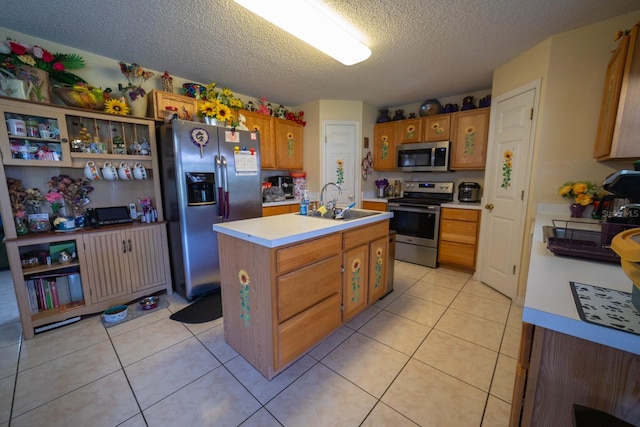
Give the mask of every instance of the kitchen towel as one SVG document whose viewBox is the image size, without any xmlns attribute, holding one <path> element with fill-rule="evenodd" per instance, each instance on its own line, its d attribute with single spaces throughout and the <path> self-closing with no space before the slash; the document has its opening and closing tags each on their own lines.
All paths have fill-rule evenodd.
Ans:
<svg viewBox="0 0 640 427">
<path fill-rule="evenodd" d="M 633 305 L 631 301 L 631 293 L 624 292 L 600 287 L 576 282 L 570 282 L 570 285 L 579 316 L 584 321 L 595 324 L 640 335 L 640 313 Z"/>
</svg>

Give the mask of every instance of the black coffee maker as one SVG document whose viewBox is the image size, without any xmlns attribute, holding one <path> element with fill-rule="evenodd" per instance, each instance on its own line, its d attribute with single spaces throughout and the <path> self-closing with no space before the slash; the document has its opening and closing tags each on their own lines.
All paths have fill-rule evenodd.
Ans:
<svg viewBox="0 0 640 427">
<path fill-rule="evenodd" d="M 640 226 L 640 171 L 622 170 L 612 174 L 606 178 L 603 184 L 603 188 L 612 193 L 610 206 L 616 209 L 603 210 L 603 233 L 612 236 L 628 228 L 636 227 Z M 613 202 L 616 196 L 620 198 L 624 198 L 626 203 L 617 205 Z"/>
</svg>

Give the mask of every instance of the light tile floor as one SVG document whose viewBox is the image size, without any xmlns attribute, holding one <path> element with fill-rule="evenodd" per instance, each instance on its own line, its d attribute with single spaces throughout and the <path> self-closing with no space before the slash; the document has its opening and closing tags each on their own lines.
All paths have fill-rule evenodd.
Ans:
<svg viewBox="0 0 640 427">
<path fill-rule="evenodd" d="M 9 272 L 0 272 L 0 426 L 190 426 L 507 426 L 520 336 L 522 309 L 500 294 L 466 274 L 443 268 L 434 269 L 396 261 L 395 291 L 332 334 L 274 379 L 269 382 L 224 342 L 222 319 L 199 325 L 181 324 L 168 317 L 188 304 L 175 294 L 167 297 L 170 307 L 105 330 L 99 317 L 91 317 L 74 324 L 40 334 L 23 342 Z"/>
</svg>

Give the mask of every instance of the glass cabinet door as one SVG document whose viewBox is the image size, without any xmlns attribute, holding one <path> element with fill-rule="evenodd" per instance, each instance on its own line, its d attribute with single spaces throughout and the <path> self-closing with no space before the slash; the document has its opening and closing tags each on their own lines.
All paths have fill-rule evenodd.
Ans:
<svg viewBox="0 0 640 427">
<path fill-rule="evenodd" d="M 21 104 L 10 101 L 0 101 L 0 114 L 4 121 L 4 126 L 0 125 L 0 149 L 4 164 L 9 165 L 40 166 L 70 166 L 71 162 L 66 125 L 63 114 L 45 106 Z"/>
</svg>

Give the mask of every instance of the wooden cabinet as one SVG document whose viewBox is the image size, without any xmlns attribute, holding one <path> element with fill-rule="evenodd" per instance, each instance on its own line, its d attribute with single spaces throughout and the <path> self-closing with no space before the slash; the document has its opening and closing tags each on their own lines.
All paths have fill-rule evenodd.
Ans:
<svg viewBox="0 0 640 427">
<path fill-rule="evenodd" d="M 277 215 L 292 213 L 292 209 L 291 205 L 280 205 L 278 206 L 274 206 L 262 207 L 262 217 Z M 298 208 L 298 205 L 292 205 L 297 208 Z"/>
<path fill-rule="evenodd" d="M 249 130 L 256 130 L 260 132 L 261 164 L 261 169 L 290 170 L 300 170 L 304 169 L 303 158 L 303 126 L 296 122 L 244 110 L 238 110 L 246 117 L 246 125 Z"/>
<path fill-rule="evenodd" d="M 463 169 L 472 170 L 481 170 L 485 168 L 488 138 L 490 111 L 490 107 L 464 111 L 453 114 L 451 150 L 450 166 L 452 170 L 459 170 Z"/>
<path fill-rule="evenodd" d="M 75 178 L 84 176 L 86 161 L 93 161 L 100 169 L 106 161 L 117 167 L 123 161 L 131 167 L 138 161 L 147 169 L 147 180 L 96 180 L 91 183 L 95 190 L 89 195 L 92 207 L 127 205 L 143 195 L 150 197 L 158 213 L 158 223 L 115 226 L 96 230 L 87 227 L 63 234 L 51 232 L 17 235 L 11 203 L 1 203 L 0 207 L 6 238 L 6 245 L 24 336 L 28 339 L 34 337 L 34 328 L 50 323 L 60 322 L 79 316 L 101 312 L 112 305 L 126 303 L 151 293 L 162 291 L 172 293 L 160 184 L 157 177 L 158 165 L 156 154 L 155 125 L 154 120 L 114 115 L 88 110 L 52 105 L 46 105 L 2 98 L 0 102 L 0 111 L 10 115 L 27 113 L 41 124 L 47 123 L 59 130 L 58 137 L 50 141 L 38 140 L 38 144 L 45 143 L 63 147 L 59 161 L 13 158 L 8 128 L 0 129 L 0 145 L 4 159 L 0 166 L 0 200 L 10 200 L 6 177 L 22 181 L 23 188 L 38 188 L 42 194 L 47 194 L 50 177 L 62 174 Z M 41 268 L 43 277 L 56 277 L 58 272 L 69 280 L 61 279 L 62 286 L 73 287 L 76 299 L 53 308 L 34 307 L 29 300 L 33 275 L 37 270 L 23 272 L 22 263 L 30 250 L 47 254 L 61 242 L 73 242 L 77 256 L 74 264 Z M 86 144 L 80 140 L 83 127 L 91 137 Z M 134 141 L 140 144 L 147 141 L 145 154 L 137 150 Z M 43 203 L 41 212 L 50 212 L 49 204 Z M 66 213 L 71 214 L 69 206 Z"/>
<path fill-rule="evenodd" d="M 260 145 L 261 167 L 263 169 L 276 169 L 275 135 L 274 124 L 274 119 L 270 116 L 254 112 L 250 112 L 242 109 L 239 113 L 243 114 L 246 119 L 246 125 L 249 130 L 260 132 Z"/>
<path fill-rule="evenodd" d="M 573 404 L 590 408 L 607 413 L 624 421 L 630 425 L 640 425 L 640 412 L 637 405 L 640 400 L 640 356 L 613 348 L 544 328 L 525 323 L 522 330 L 522 337 L 516 371 L 516 375 L 509 426 L 566 426 L 575 425 Z"/>
<path fill-rule="evenodd" d="M 70 146 L 64 113 L 60 110 L 50 108 L 47 104 L 33 104 L 25 102 L 0 99 L 0 115 L 4 124 L 0 133 L 0 152 L 2 156 L 2 162 L 6 165 L 35 166 L 63 167 L 71 165 Z M 45 137 L 41 137 L 39 132 L 42 126 L 45 131 Z"/>
<path fill-rule="evenodd" d="M 200 101 L 196 99 L 182 95 L 167 92 L 159 90 L 152 90 L 148 96 L 149 100 L 147 106 L 147 116 L 157 120 L 164 120 L 166 115 L 166 106 L 176 107 L 177 109 L 178 118 L 182 120 L 194 120 L 197 118 L 198 108 Z"/>
<path fill-rule="evenodd" d="M 640 80 L 638 76 L 640 72 L 640 40 L 638 40 L 639 25 L 637 23 L 627 35 L 622 36 L 618 47 L 613 53 L 607 67 L 602 99 L 598 126 L 593 156 L 598 160 L 603 160 L 621 158 L 640 158 L 640 145 L 637 136 L 640 131 L 640 104 L 636 101 L 640 95 Z"/>
<path fill-rule="evenodd" d="M 275 122 L 275 140 L 276 162 L 276 168 L 286 170 L 300 170 L 304 169 L 303 150 L 303 126 L 295 122 L 277 118 L 272 118 Z"/>
<path fill-rule="evenodd" d="M 381 283 L 371 279 L 382 275 L 382 282 L 386 288 L 387 237 L 389 222 L 384 221 L 330 234 L 277 248 L 271 248 L 219 233 L 222 294 L 225 317 L 225 337 L 228 343 L 268 379 L 272 378 L 345 322 L 376 301 L 367 298 L 371 289 L 378 296 Z M 357 282 L 352 282 L 353 274 L 358 271 Z M 375 254 L 375 261 L 369 254 L 372 250 Z M 379 258 L 383 264 L 378 268 Z"/>
<path fill-rule="evenodd" d="M 395 170 L 397 167 L 397 155 L 396 151 L 397 135 L 397 122 L 387 122 L 374 125 L 373 148 L 373 168 L 376 170 Z"/>
<path fill-rule="evenodd" d="M 381 211 L 385 212 L 386 210 L 387 212 L 387 203 L 385 202 L 379 202 L 363 201 L 362 204 L 363 209 Z"/>
<path fill-rule="evenodd" d="M 167 279 L 162 247 L 166 247 L 161 230 L 162 225 L 149 225 L 131 229 L 127 228 L 118 230 L 90 233 L 84 236 L 84 242 L 88 267 L 88 275 L 93 302 L 98 303 L 122 296 L 147 290 L 165 284 Z"/>
<path fill-rule="evenodd" d="M 423 120 L 419 118 L 414 118 L 412 119 L 407 119 L 397 122 L 397 129 L 398 139 L 399 143 L 408 143 L 423 142 Z"/>
<path fill-rule="evenodd" d="M 452 114 L 441 114 L 433 116 L 429 116 L 423 119 L 423 141 L 429 142 L 446 141 L 450 140 L 451 132 L 451 122 Z"/>
<path fill-rule="evenodd" d="M 451 264 L 474 270 L 477 256 L 477 244 L 479 232 L 480 216 L 480 211 L 467 209 L 449 208 L 444 207 L 441 209 L 440 236 L 438 255 L 438 261 L 445 264 Z"/>
<path fill-rule="evenodd" d="M 349 231 L 343 232 L 343 244 L 344 254 L 343 266 L 344 270 L 343 281 L 343 321 L 348 321 L 380 297 L 374 299 L 376 294 L 382 296 L 385 292 L 380 292 L 381 281 L 386 281 L 386 276 L 379 278 L 376 274 L 376 270 L 371 270 L 372 258 L 375 258 L 375 262 L 382 261 L 384 270 L 386 273 L 386 260 L 388 244 L 388 223 L 383 222 Z M 380 250 L 384 252 L 378 257 L 375 253 L 369 253 L 372 245 L 375 251 Z M 375 295 L 369 296 L 369 290 L 373 288 Z M 385 240 L 381 244 L 380 240 Z"/>
<path fill-rule="evenodd" d="M 389 239 L 387 235 L 374 241 L 369 244 L 369 267 L 368 300 L 369 305 L 374 303 L 387 293 L 387 264 Z"/>
</svg>

